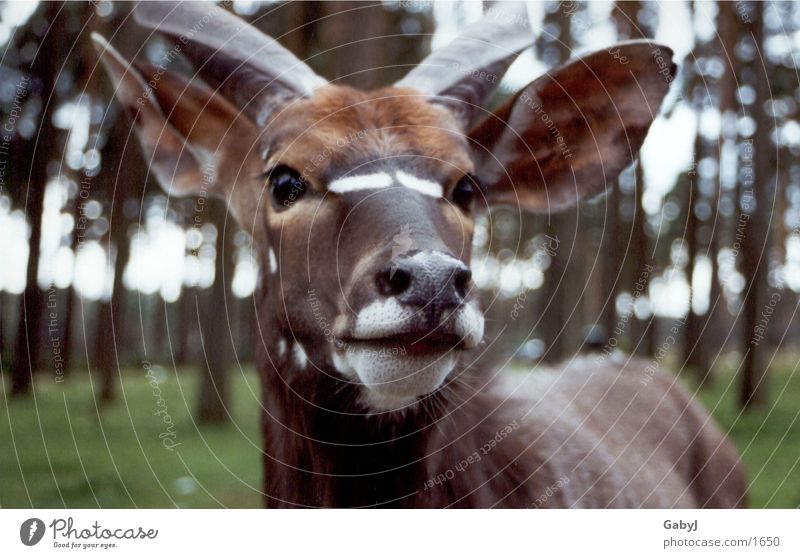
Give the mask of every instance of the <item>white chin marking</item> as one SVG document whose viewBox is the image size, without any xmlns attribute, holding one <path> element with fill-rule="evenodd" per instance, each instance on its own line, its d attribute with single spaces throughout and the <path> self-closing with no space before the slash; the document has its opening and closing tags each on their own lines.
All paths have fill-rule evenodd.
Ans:
<svg viewBox="0 0 800 558">
<path fill-rule="evenodd" d="M 404 349 L 366 344 L 348 346 L 343 355 L 339 355 L 333 360 L 338 371 L 348 377 L 357 377 L 364 387 L 364 402 L 372 409 L 379 411 L 399 410 L 415 402 L 418 398 L 434 391 L 440 387 L 455 365 L 457 357 L 453 352 L 427 355 L 408 355 Z"/>
<path fill-rule="evenodd" d="M 484 319 L 482 314 L 478 308 L 473 304 L 466 304 L 459 309 L 451 318 L 453 321 L 453 330 L 461 338 L 465 348 L 470 349 L 478 345 L 482 339 L 484 334 Z"/>
<path fill-rule="evenodd" d="M 357 314 L 352 331 L 352 337 L 361 340 L 379 339 L 389 337 L 407 332 L 415 319 L 415 314 L 413 310 L 401 304 L 393 296 L 386 299 L 373 302 L 364 308 Z M 484 334 L 484 318 L 478 307 L 473 302 L 464 305 L 454 312 L 444 316 L 440 327 L 450 331 L 463 340 L 463 348 L 470 349 L 478 345 Z"/>
<path fill-rule="evenodd" d="M 410 320 L 414 318 L 414 311 L 402 305 L 393 296 L 383 300 L 378 300 L 363 308 L 357 315 L 352 334 L 356 339 L 374 339 L 386 337 L 397 334 L 407 328 Z"/>
<path fill-rule="evenodd" d="M 393 346 L 386 342 L 373 342 L 369 340 L 382 340 L 414 330 L 415 310 L 400 303 L 393 297 L 372 302 L 358 313 L 351 331 L 352 337 L 360 341 L 348 344 L 341 350 L 332 350 L 332 362 L 336 370 L 345 377 L 362 384 L 364 393 L 362 401 L 371 409 L 378 412 L 398 410 L 415 403 L 417 399 L 438 389 L 454 368 L 460 352 L 455 348 L 427 353 L 409 352 L 404 345 Z M 474 303 L 468 303 L 451 313 L 444 316 L 439 328 L 462 339 L 461 348 L 468 349 L 476 347 L 481 341 L 484 331 L 484 318 L 479 308 Z"/>
<path fill-rule="evenodd" d="M 353 379 L 358 379 L 357 375 L 345 357 L 334 349 L 332 352 L 332 361 L 335 368 L 339 373 L 348 378 Z"/>
</svg>

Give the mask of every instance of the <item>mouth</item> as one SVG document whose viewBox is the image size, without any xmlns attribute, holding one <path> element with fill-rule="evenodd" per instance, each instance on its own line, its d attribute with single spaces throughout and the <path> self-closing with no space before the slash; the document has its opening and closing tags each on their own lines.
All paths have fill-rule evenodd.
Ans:
<svg viewBox="0 0 800 558">
<path fill-rule="evenodd" d="M 445 353 L 451 351 L 459 351 L 468 349 L 464 339 L 453 333 L 420 331 L 418 332 L 409 332 L 378 338 L 365 338 L 345 337 L 339 340 L 339 346 L 346 348 L 356 346 L 369 347 L 376 350 L 391 352 L 399 352 L 403 354 L 428 354 Z"/>
<path fill-rule="evenodd" d="M 342 375 L 359 383 L 364 388 L 362 401 L 369 409 L 382 412 L 399 410 L 409 406 L 441 387 L 447 377 L 454 369 L 461 353 L 477 346 L 483 334 L 483 317 L 476 307 L 465 305 L 450 314 L 432 329 L 411 319 L 377 320 L 370 319 L 375 307 L 369 307 L 361 312 L 352 326 L 345 329 L 345 335 L 339 335 L 333 355 L 333 364 Z M 383 312 L 384 316 L 398 317 L 396 313 Z M 386 305 L 393 311 L 390 300 Z"/>
<path fill-rule="evenodd" d="M 333 360 L 334 365 L 341 374 L 357 382 L 362 388 L 361 402 L 371 411 L 380 412 L 399 411 L 411 406 L 424 397 L 440 388 L 449 374 L 454 370 L 457 360 L 456 352 L 438 345 L 421 350 L 392 342 L 386 343 L 379 340 L 353 343 L 334 353 Z"/>
</svg>

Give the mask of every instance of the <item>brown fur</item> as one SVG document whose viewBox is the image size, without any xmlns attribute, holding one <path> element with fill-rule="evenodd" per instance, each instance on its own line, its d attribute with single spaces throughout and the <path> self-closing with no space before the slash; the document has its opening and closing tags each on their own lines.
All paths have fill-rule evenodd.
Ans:
<svg viewBox="0 0 800 558">
<path fill-rule="evenodd" d="M 474 371 L 462 372 L 441 391 L 401 416 L 366 416 L 354 401 L 350 386 L 341 385 L 334 372 L 294 370 L 288 359 L 265 369 L 265 491 L 268 507 L 522 507 L 725 508 L 745 505 L 746 486 L 736 451 L 675 379 L 659 373 L 644 385 L 646 361 L 599 363 L 592 357 L 583 357 L 562 370 L 535 370 L 531 374 L 505 376 L 495 380 Z"/>
<path fill-rule="evenodd" d="M 330 84 L 289 102 L 280 95 L 292 90 L 290 81 L 282 82 L 276 101 L 262 86 L 271 69 L 260 58 L 221 90 L 227 101 L 208 88 L 174 76 L 164 78 L 153 102 L 140 103 L 146 80 L 102 40 L 96 39 L 121 101 L 136 114 L 137 131 L 154 172 L 171 193 L 226 196 L 240 224 L 252 234 L 262 260 L 274 253 L 277 269 L 264 279 L 258 293 L 259 369 L 263 380 L 264 490 L 268 506 L 541 507 L 733 507 L 745 504 L 745 480 L 737 453 L 704 412 L 670 374 L 649 375 L 647 363 L 583 358 L 555 371 L 539 370 L 519 377 L 484 365 L 484 347 L 459 353 L 458 362 L 443 386 L 403 411 L 375 414 L 361 402 L 364 387 L 345 378 L 332 364 L 330 331 L 345 328 L 351 315 L 378 297 L 375 278 L 391 258 L 392 237 L 405 228 L 416 249 L 441 252 L 469 263 L 473 224 L 471 210 L 454 206 L 448 197 L 459 179 L 473 171 L 486 181 L 473 211 L 488 203 L 519 203 L 529 211 L 563 206 L 603 190 L 634 157 L 674 74 L 668 49 L 641 42 L 627 43 L 615 51 L 634 64 L 618 64 L 609 50 L 595 53 L 527 86 L 526 95 L 540 100 L 568 141 L 573 157 L 559 157 L 530 107 L 519 104 L 520 96 L 469 132 L 449 110 L 432 104 L 413 89 L 389 87 L 368 93 Z M 383 169 L 408 169 L 443 186 L 446 196 L 438 200 L 405 187 L 330 195 L 325 185 L 347 173 L 362 174 Z M 312 190 L 284 212 L 272 205 L 265 172 L 277 165 L 288 165 L 304 175 Z M 262 39 L 245 25 L 243 38 L 228 48 L 241 55 Z M 167 22 L 172 34 L 180 32 L 182 18 L 203 8 L 188 2 Z M 224 53 L 212 66 L 224 74 L 237 67 Z M 241 21 L 221 13 L 227 27 L 242 30 Z M 143 22 L 163 22 L 160 4 Z M 286 63 L 294 58 L 273 46 L 271 52 Z M 256 92 L 257 107 L 242 92 Z M 474 302 L 478 294 L 471 288 L 465 302 Z M 208 50 L 186 49 L 202 58 Z M 211 76 L 213 84 L 230 76 Z"/>
<path fill-rule="evenodd" d="M 367 172 L 355 170 L 363 164 L 386 159 L 413 158 L 415 169 L 448 187 L 473 169 L 466 141 L 455 120 L 446 110 L 429 103 L 416 91 L 390 87 L 368 92 L 342 86 L 329 85 L 317 91 L 314 97 L 297 101 L 278 113 L 264 131 L 270 147 L 267 168 L 283 164 L 299 170 L 310 169 L 306 175 L 319 191 L 323 191 L 327 182 L 350 172 L 361 174 Z M 336 143 L 350 137 L 357 137 L 361 131 L 362 137 L 339 148 Z M 314 160 L 327 152 L 332 153 L 315 166 Z"/>
<path fill-rule="evenodd" d="M 736 452 L 703 411 L 672 377 L 661 374 L 642 385 L 646 363 L 637 360 L 627 364 L 581 359 L 562 371 L 538 370 L 515 379 L 475 362 L 481 351 L 464 354 L 446 386 L 404 413 L 371 415 L 359 402 L 359 387 L 343 379 L 329 361 L 329 344 L 306 309 L 307 289 L 314 289 L 328 322 L 375 299 L 368 278 L 388 257 L 385 250 L 401 223 L 411 222 L 417 245 L 438 246 L 468 262 L 473 220 L 444 202 L 397 192 L 309 199 L 280 214 L 267 210 L 271 244 L 279 254 L 281 280 L 266 284 L 261 313 L 267 335 L 260 366 L 264 384 L 264 457 L 265 495 L 268 506 L 333 507 L 736 507 L 744 504 L 745 483 Z M 269 124 L 270 153 L 268 166 L 285 163 L 301 169 L 338 139 L 361 129 L 380 131 L 352 148 L 336 150 L 309 174 L 316 189 L 351 169 L 397 155 L 435 153 L 437 157 L 466 157 L 469 152 L 440 109 L 423 104 L 419 113 L 410 109 L 416 99 L 387 97 L 386 92 L 363 93 L 343 88 L 327 88 L 319 98 L 295 102 Z M 290 351 L 280 355 L 279 343 L 302 343 L 310 363 L 298 368 Z M 425 172 L 445 177 L 448 163 L 432 159 Z M 511 424 L 519 425 L 484 455 L 481 450 Z M 481 459 L 456 469 L 477 452 Z M 397 127 L 411 119 L 415 126 Z M 433 128 L 428 119 L 441 118 Z"/>
</svg>

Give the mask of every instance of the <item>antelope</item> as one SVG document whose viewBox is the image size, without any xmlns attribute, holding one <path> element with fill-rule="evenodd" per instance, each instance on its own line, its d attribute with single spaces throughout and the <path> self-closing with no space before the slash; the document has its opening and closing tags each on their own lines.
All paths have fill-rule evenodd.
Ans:
<svg viewBox="0 0 800 558">
<path fill-rule="evenodd" d="M 225 199 L 239 226 L 250 232 L 262 267 L 257 297 L 260 344 L 257 365 L 262 382 L 264 499 L 267 507 L 735 507 L 744 505 L 746 489 L 740 460 L 731 443 L 674 377 L 638 360 L 575 358 L 563 366 L 519 375 L 485 364 L 484 318 L 469 267 L 475 220 L 494 206 L 509 205 L 530 212 L 554 212 L 603 193 L 635 158 L 676 73 L 669 47 L 635 40 L 580 57 L 532 81 L 494 111 L 484 108 L 511 63 L 536 38 L 522 8 L 501 3 L 444 48 L 437 49 L 396 84 L 367 92 L 326 81 L 277 42 L 223 9 L 203 3 L 139 3 L 133 14 L 140 27 L 163 35 L 198 71 L 194 76 L 126 60 L 96 33 L 93 38 L 118 100 L 130 113 L 148 164 L 165 191 L 174 196 L 216 196 Z"/>
</svg>

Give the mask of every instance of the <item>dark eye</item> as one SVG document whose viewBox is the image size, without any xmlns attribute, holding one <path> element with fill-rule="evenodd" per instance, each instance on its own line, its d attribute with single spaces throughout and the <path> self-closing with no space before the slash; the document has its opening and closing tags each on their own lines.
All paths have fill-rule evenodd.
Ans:
<svg viewBox="0 0 800 558">
<path fill-rule="evenodd" d="M 302 176 L 296 171 L 286 166 L 278 166 L 269 173 L 269 182 L 271 198 L 276 209 L 281 210 L 290 208 L 293 204 L 304 196 L 306 191 L 306 184 Z"/>
<path fill-rule="evenodd" d="M 464 211 L 469 211 L 475 192 L 477 186 L 473 177 L 468 175 L 462 178 L 455 186 L 451 194 L 452 201 Z"/>
</svg>

